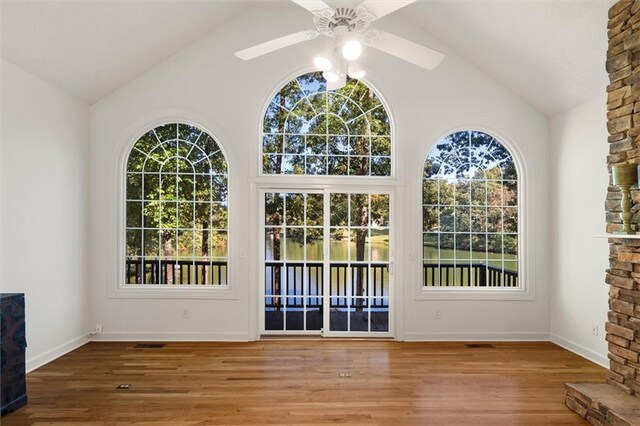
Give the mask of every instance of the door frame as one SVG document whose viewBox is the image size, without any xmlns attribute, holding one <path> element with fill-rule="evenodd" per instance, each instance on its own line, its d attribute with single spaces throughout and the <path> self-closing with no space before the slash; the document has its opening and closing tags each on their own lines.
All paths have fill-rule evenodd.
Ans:
<svg viewBox="0 0 640 426">
<path fill-rule="evenodd" d="M 398 338 L 396 318 L 401 318 L 400 311 L 397 301 L 402 299 L 398 296 L 402 294 L 400 286 L 398 261 L 397 238 L 399 230 L 397 225 L 398 189 L 395 185 L 335 185 L 331 184 L 321 185 L 312 185 L 296 184 L 292 184 L 257 185 L 254 200 L 257 198 L 257 227 L 259 247 L 256 251 L 257 256 L 254 265 L 257 269 L 257 294 L 253 294 L 258 312 L 256 332 L 258 341 L 262 336 L 312 336 L 354 338 Z M 327 313 L 330 307 L 327 299 L 323 304 L 323 317 L 324 325 L 322 330 L 265 330 L 264 324 L 265 316 L 264 308 L 265 294 L 265 234 L 264 229 L 265 207 L 265 194 L 274 192 L 310 193 L 323 193 L 327 199 L 330 193 L 383 194 L 389 194 L 389 297 L 388 332 L 331 331 L 327 329 L 329 319 Z M 326 226 L 329 217 L 330 205 L 325 202 L 324 207 L 325 226 L 324 237 L 325 241 L 331 229 Z M 326 292 L 327 284 L 330 279 L 330 274 L 323 274 L 323 299 L 330 297 Z M 329 263 L 329 244 L 325 244 L 324 251 L 324 263 Z"/>
</svg>

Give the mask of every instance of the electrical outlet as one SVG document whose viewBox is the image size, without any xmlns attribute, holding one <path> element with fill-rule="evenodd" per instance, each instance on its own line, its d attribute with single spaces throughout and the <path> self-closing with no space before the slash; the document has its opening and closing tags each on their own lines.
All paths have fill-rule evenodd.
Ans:
<svg viewBox="0 0 640 426">
<path fill-rule="evenodd" d="M 98 334 L 102 333 L 103 332 L 103 328 L 101 324 L 97 324 L 95 328 L 95 333 Z"/>
<path fill-rule="evenodd" d="M 597 336 L 599 332 L 598 327 L 597 325 L 592 325 L 592 334 L 595 336 Z"/>
<path fill-rule="evenodd" d="M 189 312 L 187 308 L 183 308 L 182 317 L 184 319 L 190 318 L 189 317 Z"/>
<path fill-rule="evenodd" d="M 435 314 L 434 318 L 439 320 L 442 317 L 441 312 L 440 310 L 436 310 L 435 313 Z"/>
</svg>

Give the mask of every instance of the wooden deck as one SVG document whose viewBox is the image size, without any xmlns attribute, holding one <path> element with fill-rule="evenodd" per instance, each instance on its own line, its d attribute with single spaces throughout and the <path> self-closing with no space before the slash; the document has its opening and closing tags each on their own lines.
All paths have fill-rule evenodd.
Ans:
<svg viewBox="0 0 640 426">
<path fill-rule="evenodd" d="M 145 424 L 166 425 L 354 423 L 365 424 L 518 425 L 584 424 L 582 419 L 564 406 L 564 382 L 605 381 L 604 369 L 550 343 L 497 343 L 490 347 L 469 347 L 462 343 L 413 343 L 386 341 L 304 339 L 300 340 L 267 340 L 251 343 L 170 343 L 160 348 L 134 348 L 134 343 L 90 343 L 29 374 L 27 378 L 29 405 L 2 418 L 2 425 L 70 424 L 95 425 Z M 132 384 L 131 390 L 116 390 L 117 385 Z M 351 377 L 341 378 L 340 373 L 349 373 Z"/>
<path fill-rule="evenodd" d="M 370 331 L 377 332 L 384 332 L 388 331 L 388 312 L 381 311 L 363 312 L 348 312 L 336 310 L 330 313 L 330 327 L 331 331 L 369 331 L 369 315 L 371 318 L 371 327 Z M 284 316 L 282 311 L 265 311 L 265 330 L 283 330 Z M 287 330 L 305 330 L 304 317 L 305 313 L 300 311 L 287 311 L 286 316 L 286 324 Z M 321 330 L 323 327 L 323 316 L 321 310 L 310 310 L 306 312 L 306 330 Z"/>
</svg>

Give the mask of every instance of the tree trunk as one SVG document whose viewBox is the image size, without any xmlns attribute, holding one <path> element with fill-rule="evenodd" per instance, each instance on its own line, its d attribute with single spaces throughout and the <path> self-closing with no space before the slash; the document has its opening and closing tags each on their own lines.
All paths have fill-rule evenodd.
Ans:
<svg viewBox="0 0 640 426">
<path fill-rule="evenodd" d="M 364 261 L 366 239 L 368 232 L 368 205 L 362 205 L 358 207 L 358 220 L 359 226 L 364 227 L 356 231 L 356 261 Z M 367 283 L 365 279 L 367 268 L 367 266 L 359 264 L 357 267 L 356 292 L 356 296 L 361 297 L 365 294 L 365 287 Z M 362 311 L 363 299 L 359 298 L 356 301 L 356 311 Z"/>
<path fill-rule="evenodd" d="M 172 239 L 167 237 L 171 235 L 168 233 L 166 233 L 165 236 L 166 237 L 164 245 L 164 257 L 172 259 L 173 255 L 173 248 Z M 170 285 L 174 284 L 173 275 L 174 265 L 167 262 L 165 272 L 166 270 L 166 284 Z"/>
<path fill-rule="evenodd" d="M 209 230 L 208 226 L 209 224 L 207 220 L 202 223 L 203 228 L 202 239 L 202 260 L 208 260 L 209 252 Z M 203 265 L 201 284 L 209 284 L 209 265 Z"/>
</svg>

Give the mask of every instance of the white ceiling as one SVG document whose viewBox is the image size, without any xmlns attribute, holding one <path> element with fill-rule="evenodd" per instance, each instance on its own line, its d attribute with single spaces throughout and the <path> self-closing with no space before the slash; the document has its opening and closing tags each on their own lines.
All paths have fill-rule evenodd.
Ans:
<svg viewBox="0 0 640 426">
<path fill-rule="evenodd" d="M 573 107 L 604 93 L 608 81 L 604 66 L 607 47 L 607 22 L 608 8 L 616 1 L 612 0 L 590 1 L 562 0 L 536 1 L 513 0 L 504 1 L 477 1 L 421 2 L 405 10 L 405 15 L 420 25 L 430 34 L 444 42 L 460 55 L 528 101 L 540 111 L 550 116 Z"/>
<path fill-rule="evenodd" d="M 231 0 L 191 1 L 187 0 L 125 1 L 2 1 L 2 37 L 3 57 L 21 67 L 89 102 L 98 100 L 203 36 L 249 7 L 256 5 L 275 7 L 298 7 L 287 1 Z M 522 0 L 498 1 L 420 1 L 402 10 L 402 15 L 423 27 L 426 31 L 498 81 L 508 87 L 546 115 L 551 115 L 572 107 L 603 93 L 606 80 L 605 67 L 607 10 L 614 0 L 590 1 L 526 1 Z"/>
</svg>

